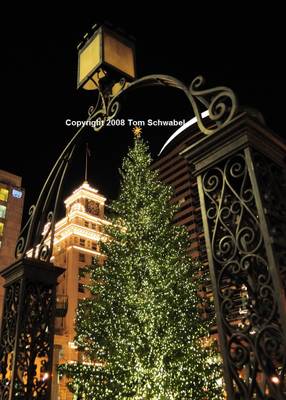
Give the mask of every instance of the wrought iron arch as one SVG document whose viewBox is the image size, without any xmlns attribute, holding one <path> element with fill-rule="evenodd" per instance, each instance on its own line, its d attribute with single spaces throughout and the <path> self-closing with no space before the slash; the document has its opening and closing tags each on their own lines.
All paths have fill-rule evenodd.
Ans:
<svg viewBox="0 0 286 400">
<path fill-rule="evenodd" d="M 215 133 L 229 123 L 237 112 L 237 98 L 233 91 L 227 87 L 221 86 L 209 89 L 203 89 L 204 83 L 203 77 L 199 76 L 194 79 L 189 87 L 179 80 L 171 76 L 158 74 L 143 77 L 130 84 L 124 79 L 120 79 L 120 91 L 114 96 L 104 91 L 94 82 L 97 95 L 96 105 L 89 106 L 87 122 L 94 121 L 94 129 L 97 133 L 106 125 L 107 121 L 112 120 L 118 114 L 120 107 L 119 101 L 121 96 L 128 91 L 150 86 L 163 86 L 177 89 L 183 92 L 189 101 L 196 118 L 199 129 L 206 135 Z M 49 262 L 53 252 L 53 243 L 56 219 L 64 180 L 75 150 L 85 132 L 84 124 L 77 131 L 61 153 L 44 184 L 36 204 L 30 207 L 28 219 L 20 234 L 15 251 L 15 255 L 18 260 L 25 258 L 29 250 L 31 258 Z M 208 109 L 209 119 L 214 123 L 211 128 L 205 126 L 200 113 Z M 45 234 L 42 234 L 46 225 Z"/>
</svg>

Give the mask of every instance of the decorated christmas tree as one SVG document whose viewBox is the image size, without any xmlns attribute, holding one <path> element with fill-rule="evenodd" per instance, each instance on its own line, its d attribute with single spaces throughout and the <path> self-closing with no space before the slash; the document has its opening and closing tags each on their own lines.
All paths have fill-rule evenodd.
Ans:
<svg viewBox="0 0 286 400">
<path fill-rule="evenodd" d="M 180 399 L 223 399 L 220 385 L 221 369 L 218 362 L 218 357 L 212 346 L 206 345 L 209 337 L 207 323 L 200 318 L 198 310 L 198 289 L 199 265 L 187 255 L 189 240 L 186 230 L 172 223 L 176 207 L 171 204 L 172 189 L 159 182 L 157 172 L 151 170 L 151 158 L 147 146 L 142 139 L 137 137 L 123 162 L 121 173 L 122 178 L 119 199 L 112 203 L 113 216 L 107 232 L 108 240 L 100 245 L 105 258 L 104 263 L 94 264 L 87 268 L 90 279 L 89 289 L 92 295 L 90 299 L 83 300 L 78 306 L 75 341 L 84 361 L 61 366 L 59 370 L 70 379 L 69 389 L 83 399 L 141 399 L 163 400 Z"/>
</svg>

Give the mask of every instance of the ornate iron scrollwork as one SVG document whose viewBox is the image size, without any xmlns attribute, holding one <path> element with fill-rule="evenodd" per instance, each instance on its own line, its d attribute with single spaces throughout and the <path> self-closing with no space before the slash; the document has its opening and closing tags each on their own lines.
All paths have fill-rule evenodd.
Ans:
<svg viewBox="0 0 286 400">
<path fill-rule="evenodd" d="M 6 271 L 8 283 L 6 288 L 3 319 L 1 328 L 0 351 L 0 400 L 16 399 L 23 400 L 38 399 L 46 400 L 50 398 L 52 361 L 53 329 L 53 324 L 55 309 L 55 301 L 56 279 L 63 269 L 32 260 L 24 260 L 10 266 Z"/>
<path fill-rule="evenodd" d="M 166 86 L 182 91 L 187 97 L 197 118 L 198 125 L 202 132 L 208 135 L 216 132 L 230 122 L 235 114 L 237 109 L 237 102 L 236 97 L 231 89 L 224 87 L 220 87 L 204 90 L 202 88 L 204 81 L 201 76 L 195 78 L 189 88 L 176 78 L 165 75 L 152 75 L 141 78 L 131 84 L 122 78 L 118 84 L 119 88 L 116 95 L 112 95 L 109 91 L 104 93 L 94 80 L 97 97 L 96 104 L 89 108 L 87 122 L 94 121 L 94 129 L 97 133 L 106 125 L 107 121 L 115 118 L 120 108 L 119 100 L 121 95 L 132 90 L 147 86 Z M 63 181 L 75 149 L 78 145 L 85 133 L 84 127 L 81 127 L 74 136 L 60 155 L 47 179 L 39 196 L 37 203 L 30 208 L 30 217 L 21 232 L 16 247 L 15 255 L 18 260 L 26 256 L 28 251 L 30 257 L 48 262 L 52 256 L 55 225 Z M 204 126 L 202 117 L 200 107 L 209 111 L 209 117 L 215 124 L 212 128 Z"/>
<path fill-rule="evenodd" d="M 285 294 L 286 292 L 286 199 L 286 173 L 285 168 L 273 162 L 263 155 L 257 152 L 254 152 L 254 163 L 257 174 L 263 205 L 266 212 L 266 216 L 270 230 L 270 234 L 272 239 L 276 257 L 276 261 L 279 267 L 280 274 L 284 289 Z"/>
<path fill-rule="evenodd" d="M 232 382 L 238 397 L 243 400 L 252 399 L 282 399 L 285 395 L 285 344 L 281 329 L 277 296 L 275 292 L 265 247 L 263 232 L 259 215 L 258 208 L 249 173 L 250 168 L 244 150 L 215 165 L 202 175 L 202 189 L 204 197 L 206 217 L 209 239 L 212 248 L 213 270 L 215 276 L 220 314 L 223 326 L 223 332 L 227 345 L 225 351 Z M 265 189 L 264 194 L 268 196 L 276 191 L 262 184 Z M 276 205 L 277 214 L 282 216 L 281 209 Z M 269 165 L 264 162 L 265 169 L 269 171 Z M 260 174 L 264 183 L 265 173 Z M 274 180 L 268 179 L 269 183 L 273 184 Z M 272 221 L 270 226 L 276 226 Z"/>
<path fill-rule="evenodd" d="M 17 353 L 14 385 L 17 390 L 15 393 L 15 398 L 23 396 L 27 398 L 47 399 L 50 378 L 49 373 L 51 365 L 51 348 L 53 340 L 52 333 L 50 329 L 50 322 L 53 316 L 53 310 L 52 287 L 41 284 L 29 283 L 26 287 L 23 308 L 25 311 L 21 317 L 21 322 L 22 328 L 18 340 L 18 351 Z"/>
<path fill-rule="evenodd" d="M 16 327 L 17 317 L 17 313 L 19 304 L 20 296 L 20 282 L 15 282 L 6 289 L 5 300 L 3 314 L 2 330 L 1 334 L 0 351 L 0 399 L 4 400 L 8 399 L 10 387 L 11 378 L 13 367 L 13 353 L 16 339 L 17 325 Z"/>
</svg>

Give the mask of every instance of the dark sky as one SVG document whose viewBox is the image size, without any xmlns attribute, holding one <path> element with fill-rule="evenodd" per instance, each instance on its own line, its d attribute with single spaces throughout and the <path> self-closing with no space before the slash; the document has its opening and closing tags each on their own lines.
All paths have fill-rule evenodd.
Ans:
<svg viewBox="0 0 286 400">
<path fill-rule="evenodd" d="M 63 12 L 45 2 L 22 11 L 15 6 L 1 16 L 6 28 L 2 37 L 2 78 L 1 159 L 0 168 L 21 175 L 26 192 L 26 207 L 34 202 L 50 170 L 63 148 L 75 132 L 75 128 L 65 126 L 65 119 L 86 119 L 88 106 L 96 99 L 94 93 L 76 90 L 77 55 L 76 45 L 95 22 L 106 20 L 123 29 L 136 38 L 137 71 L 139 77 L 153 73 L 161 73 L 173 75 L 188 84 L 200 73 L 206 78 L 207 87 L 222 85 L 231 87 L 236 93 L 241 104 L 252 106 L 260 110 L 264 115 L 267 125 L 285 138 L 285 64 L 284 26 L 270 13 L 264 17 L 258 11 L 251 15 L 247 9 L 242 9 L 242 17 L 238 16 L 235 7 L 228 10 L 228 16 L 205 11 L 206 5 L 200 10 L 185 11 L 174 4 L 155 16 L 152 8 L 135 2 L 130 11 L 134 17 L 128 17 L 122 8 L 114 17 L 110 11 L 112 4 L 108 4 L 103 12 L 99 12 L 97 2 L 83 2 L 70 6 Z M 114 197 L 118 187 L 118 166 L 132 139 L 131 128 L 108 128 L 96 134 L 90 128 L 86 128 L 86 136 L 91 152 L 89 171 L 89 181 L 108 197 Z M 145 119 L 149 118 L 172 119 L 191 118 L 192 112 L 184 96 L 170 89 L 151 88 L 132 93 L 123 99 L 121 118 Z M 84 180 L 84 146 L 76 154 L 65 184 L 64 194 L 68 193 Z M 154 155 L 173 132 L 173 128 L 146 128 L 142 129 Z"/>
</svg>

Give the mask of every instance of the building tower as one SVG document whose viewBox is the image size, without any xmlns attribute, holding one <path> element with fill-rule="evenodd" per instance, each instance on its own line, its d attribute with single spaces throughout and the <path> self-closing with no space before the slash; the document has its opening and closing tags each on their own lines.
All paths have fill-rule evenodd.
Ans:
<svg viewBox="0 0 286 400">
<path fill-rule="evenodd" d="M 21 186 L 22 178 L 9 172 L 0 169 L 0 271 L 13 262 L 15 257 L 14 256 L 15 246 L 20 232 L 23 208 L 24 200 L 24 190 Z M 0 320 L 1 322 L 3 304 L 4 292 L 3 283 L 4 285 L 4 279 L 0 277 Z"/>
<path fill-rule="evenodd" d="M 66 387 L 66 378 L 59 379 L 56 372 L 58 364 L 76 361 L 82 356 L 77 351 L 73 341 L 75 332 L 74 327 L 75 322 L 76 310 L 79 300 L 89 296 L 88 291 L 85 290 L 84 285 L 88 282 L 88 278 L 82 278 L 80 273 L 82 268 L 92 263 L 94 258 L 102 257 L 99 246 L 99 241 L 105 239 L 104 226 L 108 223 L 104 216 L 105 212 L 105 204 L 106 198 L 100 194 L 85 181 L 81 186 L 77 189 L 65 200 L 66 212 L 66 216 L 56 223 L 54 246 L 52 261 L 55 265 L 65 268 L 65 271 L 59 280 L 57 291 L 57 298 L 54 347 L 53 368 L 53 377 L 52 400 L 72 400 L 73 396 Z"/>
</svg>

